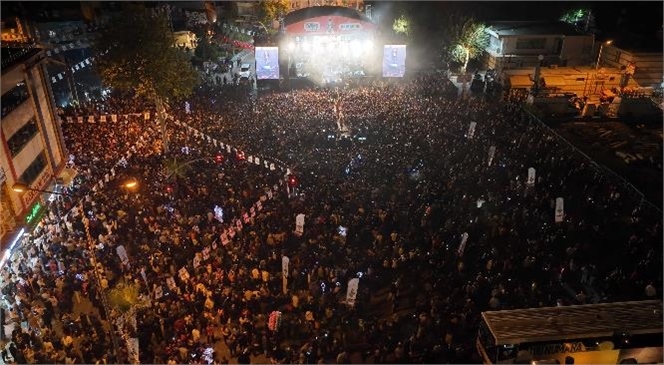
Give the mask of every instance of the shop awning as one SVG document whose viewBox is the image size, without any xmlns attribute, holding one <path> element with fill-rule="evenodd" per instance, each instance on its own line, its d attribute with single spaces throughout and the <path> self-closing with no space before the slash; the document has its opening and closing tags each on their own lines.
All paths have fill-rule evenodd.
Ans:
<svg viewBox="0 0 664 365">
<path fill-rule="evenodd" d="M 509 77 L 510 84 L 511 88 L 519 89 L 520 88 L 531 88 L 533 85 L 533 83 L 528 75 L 514 75 Z"/>
</svg>

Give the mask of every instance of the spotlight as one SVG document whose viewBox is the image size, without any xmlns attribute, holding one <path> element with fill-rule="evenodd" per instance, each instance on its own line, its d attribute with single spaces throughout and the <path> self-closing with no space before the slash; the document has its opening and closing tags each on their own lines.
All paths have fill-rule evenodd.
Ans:
<svg viewBox="0 0 664 365">
<path fill-rule="evenodd" d="M 294 51 L 295 47 L 295 46 L 294 42 L 290 41 L 292 42 L 289 42 L 287 47 L 290 52 Z"/>
</svg>

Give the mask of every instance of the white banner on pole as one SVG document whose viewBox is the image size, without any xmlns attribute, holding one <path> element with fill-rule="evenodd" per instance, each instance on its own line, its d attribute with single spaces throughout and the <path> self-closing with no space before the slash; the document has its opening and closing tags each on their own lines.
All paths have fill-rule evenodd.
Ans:
<svg viewBox="0 0 664 365">
<path fill-rule="evenodd" d="M 532 167 L 528 169 L 528 175 L 526 184 L 531 187 L 535 185 L 536 173 L 536 172 L 535 168 L 532 168 Z"/>
<path fill-rule="evenodd" d="M 298 214 L 296 217 L 296 227 L 295 231 L 296 235 L 300 236 L 303 234 L 303 230 L 305 221 L 305 215 L 303 214 Z"/>
<path fill-rule="evenodd" d="M 564 200 L 562 197 L 558 197 L 557 199 L 556 197 L 555 216 L 555 223 L 559 223 L 563 222 L 564 218 Z"/>
<path fill-rule="evenodd" d="M 468 132 L 467 133 L 467 137 L 468 139 L 472 139 L 474 135 L 477 123 L 475 122 L 471 122 L 469 128 Z"/>
<path fill-rule="evenodd" d="M 488 166 L 491 166 L 494 158 L 495 156 L 496 151 L 496 147 L 494 146 L 490 146 L 489 153 L 488 162 Z"/>
<path fill-rule="evenodd" d="M 348 282 L 348 286 L 346 300 L 346 304 L 351 307 L 354 307 L 358 290 L 359 282 L 359 278 L 353 278 Z"/>
<path fill-rule="evenodd" d="M 283 256 L 282 259 L 282 288 L 283 294 L 287 294 L 288 277 L 289 271 L 289 259 L 287 256 Z"/>
<path fill-rule="evenodd" d="M 466 231 L 462 235 L 462 237 L 460 245 L 457 252 L 459 257 L 463 256 L 469 235 Z"/>
</svg>

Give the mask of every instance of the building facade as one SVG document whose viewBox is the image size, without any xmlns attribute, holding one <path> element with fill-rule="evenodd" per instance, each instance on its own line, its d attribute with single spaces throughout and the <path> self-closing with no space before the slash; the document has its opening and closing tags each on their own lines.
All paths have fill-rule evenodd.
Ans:
<svg viewBox="0 0 664 365">
<path fill-rule="evenodd" d="M 44 50 L 35 44 L 14 44 L 10 47 L 3 43 L 2 52 L 2 113 L 0 135 L 2 152 L 0 156 L 0 197 L 1 202 L 0 217 L 0 239 L 4 247 L 13 240 L 12 234 L 33 223 L 44 209 L 47 197 L 35 191 L 19 193 L 13 191 L 12 186 L 16 183 L 26 184 L 33 189 L 51 190 L 53 186 L 65 167 L 67 153 L 58 119 L 49 77 L 46 70 L 46 55 Z"/>
<path fill-rule="evenodd" d="M 640 87 L 657 89 L 661 89 L 664 82 L 664 62 L 663 58 L 664 54 L 661 50 L 648 49 L 640 50 L 621 45 L 621 43 L 613 42 L 602 47 L 602 52 L 598 56 L 598 63 L 600 67 L 605 67 L 619 69 L 627 72 L 630 67 L 633 67 L 633 75 L 630 76 Z"/>
<path fill-rule="evenodd" d="M 535 67 L 539 61 L 538 57 L 542 54 L 543 58 L 541 64 L 545 67 L 585 66 L 591 64 L 594 38 L 593 34 L 584 34 L 575 29 L 572 25 L 562 22 L 507 21 L 491 23 L 486 30 L 489 36 L 489 45 L 486 49 L 485 68 L 501 71 L 513 69 Z"/>
</svg>

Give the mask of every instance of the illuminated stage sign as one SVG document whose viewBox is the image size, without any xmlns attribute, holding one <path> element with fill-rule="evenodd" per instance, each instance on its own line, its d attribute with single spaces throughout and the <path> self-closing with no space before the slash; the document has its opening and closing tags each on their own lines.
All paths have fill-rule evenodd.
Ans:
<svg viewBox="0 0 664 365">
<path fill-rule="evenodd" d="M 40 192 L 32 190 L 27 190 L 24 194 L 22 198 L 26 206 L 30 204 L 35 198 L 37 196 L 41 193 Z M 48 173 L 43 173 L 39 180 L 33 184 L 31 185 L 36 187 L 36 189 L 41 189 L 48 182 L 51 177 L 52 176 Z"/>
<path fill-rule="evenodd" d="M 362 25 L 358 23 L 348 23 L 344 24 L 340 24 L 339 26 L 339 30 L 342 31 L 347 31 L 360 30 L 362 29 Z"/>
<path fill-rule="evenodd" d="M 320 27 L 320 23 L 316 22 L 305 22 L 303 27 L 306 32 L 315 32 L 319 31 Z"/>
<path fill-rule="evenodd" d="M 375 30 L 375 25 L 370 22 L 347 17 L 331 15 L 333 16 L 323 16 L 310 18 L 305 20 L 286 25 L 286 33 L 293 36 L 302 35 L 325 35 L 352 34 L 356 32 L 371 32 Z"/>
</svg>

